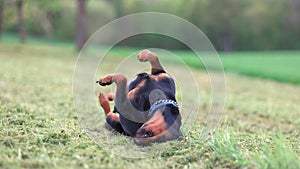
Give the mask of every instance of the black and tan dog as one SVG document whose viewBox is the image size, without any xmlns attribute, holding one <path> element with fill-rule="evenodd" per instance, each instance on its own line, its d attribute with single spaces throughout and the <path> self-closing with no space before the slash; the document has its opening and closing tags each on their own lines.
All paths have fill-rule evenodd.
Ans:
<svg viewBox="0 0 300 169">
<path fill-rule="evenodd" d="M 122 74 L 109 74 L 97 81 L 102 87 L 114 83 L 116 84 L 116 95 L 110 94 L 105 95 L 101 93 L 99 95 L 99 101 L 105 113 L 107 124 L 113 129 L 123 134 L 134 137 L 134 142 L 138 145 L 147 145 L 156 142 L 162 142 L 179 138 L 180 136 L 181 117 L 179 111 L 178 105 L 175 98 L 175 85 L 173 80 L 170 75 L 167 74 L 161 65 L 156 54 L 147 50 L 143 50 L 138 55 L 138 60 L 142 62 L 149 62 L 151 65 L 151 74 L 144 73 L 138 74 L 136 78 L 127 86 L 127 78 Z M 111 112 L 109 101 L 112 101 L 113 99 L 115 103 L 114 110 Z"/>
</svg>

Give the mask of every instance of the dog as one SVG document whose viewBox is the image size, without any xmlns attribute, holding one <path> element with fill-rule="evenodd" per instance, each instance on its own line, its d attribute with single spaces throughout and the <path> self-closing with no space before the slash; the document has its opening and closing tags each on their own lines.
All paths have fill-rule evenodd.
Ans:
<svg viewBox="0 0 300 169">
<path fill-rule="evenodd" d="M 140 62 L 149 62 L 151 66 L 151 74 L 143 73 L 138 74 L 135 79 L 130 82 L 127 87 L 127 79 L 125 75 L 121 74 L 109 74 L 99 79 L 96 83 L 102 86 L 106 86 L 115 83 L 116 85 L 116 90 L 115 94 L 104 94 L 100 92 L 99 97 L 99 102 L 104 111 L 106 118 L 106 125 L 110 128 L 118 132 L 128 136 L 134 137 L 134 142 L 138 145 L 143 145 L 141 146 L 149 145 L 155 142 L 163 142 L 180 138 L 181 117 L 178 105 L 175 97 L 176 91 L 174 81 L 170 75 L 166 73 L 159 61 L 158 56 L 154 53 L 148 50 L 143 50 L 136 56 Z M 111 110 L 109 101 L 114 101 L 114 108 L 112 112 Z"/>
</svg>

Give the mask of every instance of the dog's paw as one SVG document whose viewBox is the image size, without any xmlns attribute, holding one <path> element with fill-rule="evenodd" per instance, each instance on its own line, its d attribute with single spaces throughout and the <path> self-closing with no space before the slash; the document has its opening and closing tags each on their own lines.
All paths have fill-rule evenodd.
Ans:
<svg viewBox="0 0 300 169">
<path fill-rule="evenodd" d="M 103 107 L 108 103 L 109 105 L 109 101 L 107 97 L 106 98 L 106 94 L 105 96 L 104 94 L 100 92 L 98 96 L 98 99 L 101 106 Z"/>
<path fill-rule="evenodd" d="M 105 77 L 101 78 L 97 81 L 95 82 L 102 86 L 104 86 L 112 84 L 113 80 L 112 82 L 113 75 L 106 75 Z"/>
<path fill-rule="evenodd" d="M 149 56 L 150 58 L 153 53 L 151 51 L 147 50 L 142 50 L 144 51 L 139 52 L 138 56 L 137 54 L 138 59 L 140 62 L 144 62 L 149 61 Z"/>
</svg>

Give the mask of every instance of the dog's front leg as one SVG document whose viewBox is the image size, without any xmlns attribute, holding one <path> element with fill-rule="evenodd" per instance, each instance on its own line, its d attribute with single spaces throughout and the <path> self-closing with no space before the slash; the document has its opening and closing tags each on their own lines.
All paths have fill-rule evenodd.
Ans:
<svg viewBox="0 0 300 169">
<path fill-rule="evenodd" d="M 116 85 L 116 90 L 114 102 L 115 102 L 115 106 L 121 115 L 125 117 L 125 118 L 134 122 L 143 123 L 146 121 L 146 116 L 145 112 L 141 112 L 134 107 L 131 103 L 127 96 L 128 94 L 127 83 L 127 79 L 125 75 L 121 74 L 109 74 L 104 77 L 99 79 L 97 82 L 98 83 L 102 86 L 111 85 L 109 84 L 115 83 Z"/>
<path fill-rule="evenodd" d="M 109 84 L 115 83 L 117 87 L 116 86 L 115 102 L 115 106 L 119 107 L 127 102 L 128 102 L 127 95 L 127 79 L 125 75 L 121 74 L 109 74 L 104 77 L 100 78 L 97 82 L 98 83 L 102 86 L 111 85 Z"/>
</svg>

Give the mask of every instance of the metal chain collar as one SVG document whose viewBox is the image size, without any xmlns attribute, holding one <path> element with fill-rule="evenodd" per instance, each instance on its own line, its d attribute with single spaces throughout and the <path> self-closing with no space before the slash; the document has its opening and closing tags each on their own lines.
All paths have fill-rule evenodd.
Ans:
<svg viewBox="0 0 300 169">
<path fill-rule="evenodd" d="M 160 107 L 168 105 L 172 105 L 177 108 L 179 109 L 178 103 L 173 100 L 167 99 L 163 99 L 165 100 L 160 100 L 155 102 L 150 108 L 149 113 L 147 117 L 149 119 L 153 116 L 154 112 L 160 108 Z"/>
</svg>

